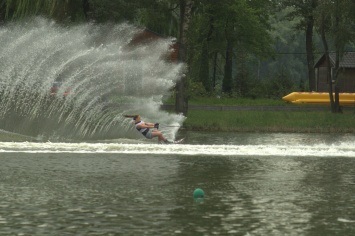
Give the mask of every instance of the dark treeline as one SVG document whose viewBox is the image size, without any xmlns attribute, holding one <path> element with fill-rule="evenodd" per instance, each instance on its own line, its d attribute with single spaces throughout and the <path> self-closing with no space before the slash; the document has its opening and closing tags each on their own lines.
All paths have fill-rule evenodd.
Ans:
<svg viewBox="0 0 355 236">
<path fill-rule="evenodd" d="M 279 98 L 292 91 L 311 91 L 315 89 L 315 74 L 313 66 L 315 62 L 321 55 L 336 51 L 337 63 L 332 74 L 329 67 L 329 74 L 336 82 L 339 61 L 345 51 L 354 49 L 355 35 L 355 2 L 351 0 L 189 0 L 0 0 L 0 21 L 4 24 L 10 21 L 20 20 L 36 15 L 50 17 L 63 24 L 72 24 L 84 22 L 104 23 L 109 22 L 128 22 L 166 36 L 175 36 L 179 44 L 179 59 L 187 64 L 187 74 L 176 84 L 176 111 L 186 114 L 188 99 L 194 96 L 223 96 L 253 98 Z M 337 99 L 331 98 L 333 112 L 337 109 Z"/>
</svg>

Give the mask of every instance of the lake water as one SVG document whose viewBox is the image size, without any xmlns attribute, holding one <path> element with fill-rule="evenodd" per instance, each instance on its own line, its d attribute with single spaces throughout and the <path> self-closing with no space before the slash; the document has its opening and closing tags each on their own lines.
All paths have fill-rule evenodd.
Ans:
<svg viewBox="0 0 355 236">
<path fill-rule="evenodd" d="M 355 136 L 347 134 L 282 134 L 185 132 L 178 135 L 186 137 L 184 144 L 170 145 L 160 145 L 142 140 L 110 140 L 82 143 L 30 143 L 0 142 L 0 235 L 246 235 L 355 235 Z M 193 190 L 203 188 L 206 197 L 200 201 L 193 200 Z"/>
</svg>

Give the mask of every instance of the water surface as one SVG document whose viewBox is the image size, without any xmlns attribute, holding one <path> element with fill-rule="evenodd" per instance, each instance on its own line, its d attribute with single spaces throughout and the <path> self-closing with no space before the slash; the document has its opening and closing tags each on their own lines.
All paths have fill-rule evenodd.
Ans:
<svg viewBox="0 0 355 236">
<path fill-rule="evenodd" d="M 187 132 L 182 134 L 186 139 L 186 143 L 179 145 L 159 145 L 141 140 L 135 141 L 121 140 L 87 143 L 0 143 L 0 235 L 355 235 L 355 176 L 354 172 L 355 158 L 355 137 L 351 135 L 297 134 L 244 134 Z M 206 195 L 204 201 L 195 202 L 192 195 L 195 188 L 202 188 Z"/>
</svg>

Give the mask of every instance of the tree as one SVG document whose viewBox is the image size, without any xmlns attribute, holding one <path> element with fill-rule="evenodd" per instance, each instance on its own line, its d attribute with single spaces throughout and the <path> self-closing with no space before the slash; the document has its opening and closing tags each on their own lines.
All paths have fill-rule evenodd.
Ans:
<svg viewBox="0 0 355 236">
<path fill-rule="evenodd" d="M 213 47 L 214 21 L 214 17 L 217 17 L 213 13 L 213 9 L 211 9 L 211 4 L 207 1 L 203 3 L 197 3 L 194 9 L 194 16 L 191 22 L 190 28 L 194 30 L 190 30 L 188 39 L 190 45 L 194 46 L 189 48 L 188 57 L 189 69 L 190 80 L 200 87 L 202 91 L 209 93 L 213 90 L 212 80 L 210 76 L 210 63 L 211 47 Z"/>
<path fill-rule="evenodd" d="M 85 17 L 86 21 L 90 21 L 93 20 L 92 9 L 91 5 L 89 1 L 90 0 L 83 0 L 83 10 Z"/>
<path fill-rule="evenodd" d="M 295 31 L 296 26 L 297 26 L 303 18 L 295 16 L 291 20 L 287 16 L 294 11 L 294 7 L 285 7 L 278 10 L 271 15 L 269 20 L 271 27 L 270 33 L 273 43 L 273 51 L 267 59 L 260 62 L 260 65 L 254 70 L 258 72 L 257 78 L 262 82 L 270 82 L 273 80 L 278 80 L 282 78 L 286 80 L 292 81 L 294 85 L 298 85 L 301 80 L 307 81 L 307 90 L 308 88 L 308 79 L 306 80 L 307 76 L 307 63 L 305 55 L 302 53 L 305 51 L 304 34 L 299 31 Z M 272 94 L 276 94 L 273 91 Z"/>
<path fill-rule="evenodd" d="M 144 0 L 136 7 L 135 24 L 141 25 L 153 31 L 163 35 L 167 35 L 176 37 L 178 36 L 179 20 L 179 3 L 175 0 L 163 0 L 159 1 L 151 0 Z"/>
<path fill-rule="evenodd" d="M 212 92 L 212 82 L 210 77 L 209 60 L 209 49 L 208 38 L 206 39 L 204 39 L 202 44 L 201 51 L 200 55 L 201 55 L 200 59 L 199 74 L 200 81 L 201 81 L 204 88 L 208 93 Z"/>
<path fill-rule="evenodd" d="M 96 22 L 100 23 L 107 22 L 120 22 L 125 21 L 132 22 L 134 21 L 138 11 L 142 8 L 142 4 L 144 4 L 144 1 L 140 0 L 130 0 L 132 1 L 124 0 L 88 0 L 91 8 L 92 16 Z M 146 0 L 145 2 L 153 3 L 152 0 Z"/>
<path fill-rule="evenodd" d="M 329 94 L 332 113 L 341 113 L 341 108 L 339 104 L 339 90 L 338 85 L 339 79 L 339 66 L 341 57 L 344 55 L 344 50 L 347 44 L 355 41 L 354 27 L 355 25 L 355 17 L 353 13 L 355 8 L 355 4 L 354 1 L 348 0 L 324 0 L 319 4 L 318 11 L 318 28 L 321 36 L 327 63 L 327 72 L 329 80 Z M 332 73 L 330 60 L 329 59 L 329 41 L 331 41 L 336 54 L 335 64 Z M 334 97 L 333 94 L 333 83 L 334 85 Z"/>
<path fill-rule="evenodd" d="M 268 8 L 271 1 L 247 1 L 226 0 L 222 1 L 218 1 L 216 8 L 220 8 L 221 17 L 218 22 L 219 24 L 216 28 L 220 28 L 224 30 L 225 42 L 226 42 L 225 53 L 224 80 L 223 78 L 222 92 L 231 93 L 233 86 L 233 61 L 235 50 L 241 48 L 243 52 L 247 52 L 248 54 L 261 55 L 266 53 L 270 48 L 269 46 L 271 41 L 268 30 L 269 30 L 268 15 Z"/>
<path fill-rule="evenodd" d="M 44 15 L 52 17 L 60 21 L 68 20 L 71 21 L 79 21 L 85 19 L 84 10 L 83 0 L 9 0 L 0 2 L 0 9 L 5 9 L 0 11 L 0 12 L 4 11 L 3 16 L 4 20 L 22 19 L 26 17 L 38 15 Z"/>
<path fill-rule="evenodd" d="M 234 37 L 236 32 L 234 32 L 234 24 L 235 24 L 234 20 L 232 16 L 234 15 L 233 12 L 230 12 L 227 17 L 225 24 L 225 36 L 226 40 L 225 59 L 224 74 L 222 86 L 222 91 L 225 93 L 231 93 L 233 84 L 232 82 L 233 80 L 233 70 L 232 72 L 233 66 L 233 55 L 234 43 L 235 39 Z"/>
<path fill-rule="evenodd" d="M 296 26 L 296 30 L 303 30 L 305 33 L 305 38 L 306 50 L 308 73 L 309 89 L 312 91 L 316 89 L 315 79 L 314 62 L 314 50 L 313 33 L 315 17 L 315 11 L 318 5 L 318 0 L 306 0 L 302 1 L 296 0 L 283 0 L 281 3 L 281 7 L 293 7 L 295 10 L 288 14 L 288 18 L 293 20 L 296 16 L 302 19 Z"/>
<path fill-rule="evenodd" d="M 179 51 L 178 55 L 181 62 L 187 62 L 186 51 L 188 47 L 188 39 L 187 35 L 190 27 L 190 23 L 192 15 L 192 9 L 194 2 L 193 0 L 180 0 L 180 21 L 179 40 L 180 44 Z M 184 74 L 176 84 L 176 96 L 175 111 L 184 115 L 186 115 L 188 111 L 188 77 Z M 186 74 L 188 74 L 188 65 Z"/>
<path fill-rule="evenodd" d="M 225 94 L 230 94 L 236 89 L 236 69 L 245 69 L 243 73 L 237 74 L 237 76 L 245 76 L 246 81 L 249 76 L 248 66 L 244 66 L 243 62 L 238 61 L 238 54 L 243 54 L 243 58 L 247 58 L 251 55 L 255 56 L 266 55 L 266 51 L 270 51 L 270 44 L 271 40 L 268 32 L 269 28 L 268 17 L 270 1 L 248 1 L 226 0 L 214 1 L 216 0 L 206 0 L 202 1 L 195 1 L 194 12 L 188 39 L 190 44 L 188 60 L 189 65 L 190 79 L 204 86 L 202 88 L 208 92 L 216 88 L 217 83 L 216 78 L 224 78 L 220 86 Z M 210 64 L 212 69 L 210 72 Z"/>
</svg>

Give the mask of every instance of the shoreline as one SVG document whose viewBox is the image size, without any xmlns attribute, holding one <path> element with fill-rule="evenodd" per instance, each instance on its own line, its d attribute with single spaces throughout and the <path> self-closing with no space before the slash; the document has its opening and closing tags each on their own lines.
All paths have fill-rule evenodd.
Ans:
<svg viewBox="0 0 355 236">
<path fill-rule="evenodd" d="M 339 134 L 343 133 L 351 134 L 355 134 L 355 109 L 346 109 L 342 114 L 334 114 L 327 110 L 318 110 L 314 111 L 304 110 L 281 110 L 279 106 L 276 110 L 265 110 L 251 109 L 239 110 L 229 110 L 219 109 L 215 110 L 203 109 L 189 110 L 186 119 L 181 127 L 181 131 L 225 132 L 263 133 L 318 133 Z M 0 129 L 0 142 L 38 142 L 39 140 L 35 137 L 14 133 Z M 256 108 L 257 106 L 249 106 Z M 283 106 L 287 109 L 288 106 Z"/>
</svg>

